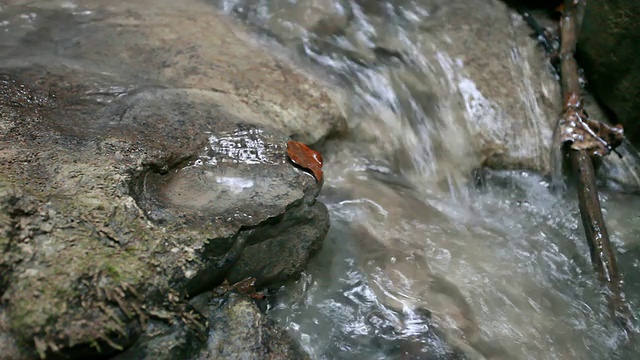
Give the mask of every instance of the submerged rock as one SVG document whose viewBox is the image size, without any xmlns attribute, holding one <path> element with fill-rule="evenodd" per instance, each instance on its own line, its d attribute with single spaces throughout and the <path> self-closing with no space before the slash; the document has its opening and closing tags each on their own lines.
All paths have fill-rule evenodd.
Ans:
<svg viewBox="0 0 640 360">
<path fill-rule="evenodd" d="M 0 359 L 28 359 L 59 354 L 73 358 L 113 354 L 133 344 L 146 331 L 162 329 L 157 319 L 170 323 L 185 322 L 186 300 L 221 283 L 226 276 L 255 276 L 262 287 L 285 280 L 300 272 L 309 256 L 320 246 L 329 224 L 327 209 L 315 199 L 319 186 L 311 175 L 287 162 L 286 143 L 291 136 L 313 143 L 340 129 L 343 118 L 339 106 L 328 97 L 323 85 L 270 55 L 250 40 L 246 32 L 200 2 L 177 3 L 168 1 L 109 4 L 108 9 L 93 1 L 80 1 L 76 8 L 60 7 L 55 1 L 3 8 L 8 30 L 0 34 L 0 246 L 5 250 L 0 259 Z M 28 26 L 19 22 L 24 11 L 34 14 Z M 289 253 L 287 258 L 267 255 Z"/>
</svg>

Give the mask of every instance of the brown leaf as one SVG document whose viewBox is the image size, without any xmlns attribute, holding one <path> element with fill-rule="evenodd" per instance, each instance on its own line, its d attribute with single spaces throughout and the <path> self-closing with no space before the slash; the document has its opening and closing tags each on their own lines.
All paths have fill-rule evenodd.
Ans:
<svg viewBox="0 0 640 360">
<path fill-rule="evenodd" d="M 579 96 L 575 94 L 570 94 L 565 101 L 565 108 L 563 116 L 560 122 L 561 130 L 561 139 L 562 143 L 570 143 L 573 150 L 587 150 L 593 155 L 605 156 L 622 144 L 624 137 L 623 129 L 621 125 L 610 126 L 596 120 L 589 119 L 582 107 L 582 102 Z"/>
<path fill-rule="evenodd" d="M 302 168 L 311 172 L 316 179 L 318 183 L 322 183 L 323 179 L 323 173 L 322 169 L 323 161 L 322 157 L 320 153 L 310 148 L 306 145 L 300 142 L 290 140 L 287 144 L 287 153 L 292 162 Z"/>
<path fill-rule="evenodd" d="M 255 292 L 255 287 L 256 279 L 252 277 L 250 277 L 233 284 L 231 287 L 235 290 L 241 293 L 243 293 L 250 294 Z"/>
</svg>

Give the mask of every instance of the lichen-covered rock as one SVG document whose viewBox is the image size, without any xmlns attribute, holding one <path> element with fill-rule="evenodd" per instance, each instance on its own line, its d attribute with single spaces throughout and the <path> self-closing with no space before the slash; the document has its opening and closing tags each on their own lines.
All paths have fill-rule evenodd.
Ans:
<svg viewBox="0 0 640 360">
<path fill-rule="evenodd" d="M 288 239 L 292 257 L 280 266 L 280 273 L 250 271 L 263 286 L 297 274 L 312 251 L 319 247 L 329 224 L 325 206 L 315 201 L 319 186 L 313 177 L 287 161 L 285 145 L 291 134 L 312 143 L 341 128 L 342 112 L 319 83 L 254 45 L 240 26 L 232 24 L 199 2 L 177 3 L 168 1 L 105 5 L 91 1 L 79 1 L 72 10 L 54 1 L 4 7 L 7 31 L 0 33 L 0 246 L 4 250 L 0 258 L 0 359 L 26 359 L 59 353 L 72 358 L 111 354 L 131 345 L 156 319 L 183 319 L 186 299 L 219 284 L 238 260 L 243 269 L 265 269 L 274 263 L 265 257 L 251 258 L 251 249 L 265 242 L 284 247 L 280 231 L 300 234 Z M 19 22 L 24 11 L 34 14 L 28 27 Z"/>
<path fill-rule="evenodd" d="M 640 45 L 640 3 L 632 1 L 588 1 L 578 39 L 578 53 L 580 65 L 584 68 L 589 83 L 589 87 L 600 100 L 613 112 L 617 121 L 625 126 L 625 134 L 635 145 L 640 145 L 640 86 Z"/>
<path fill-rule="evenodd" d="M 142 330 L 140 326 L 151 313 L 218 284 L 242 254 L 245 244 L 278 241 L 281 230 L 300 234 L 289 245 L 302 251 L 317 248 L 327 230 L 328 218 L 326 207 L 314 201 L 318 185 L 312 176 L 296 168 L 286 160 L 286 135 L 274 130 L 244 122 L 178 90 L 152 90 L 124 96 L 107 105 L 72 106 L 78 93 L 59 90 L 51 101 L 30 114 L 28 106 L 19 110 L 20 116 L 2 118 L 12 125 L 2 137 L 2 170 L 3 246 L 7 249 L 2 258 L 3 302 L 12 335 L 26 346 L 33 340 L 39 352 L 67 350 L 75 355 L 90 355 L 92 342 L 103 350 L 128 346 Z M 22 89 L 35 99 L 38 95 L 29 88 L 42 80 L 33 74 L 23 73 L 16 79 L 5 76 L 6 92 Z M 309 253 L 286 259 L 285 267 L 292 263 L 288 276 L 300 271 Z M 264 285 L 273 280 L 271 274 L 254 273 Z M 259 263 L 264 258 L 256 257 L 254 265 L 264 269 L 269 263 Z M 10 114 L 9 104 L 1 103 L 3 114 Z M 242 263 L 244 268 L 250 259 L 245 255 Z"/>
</svg>

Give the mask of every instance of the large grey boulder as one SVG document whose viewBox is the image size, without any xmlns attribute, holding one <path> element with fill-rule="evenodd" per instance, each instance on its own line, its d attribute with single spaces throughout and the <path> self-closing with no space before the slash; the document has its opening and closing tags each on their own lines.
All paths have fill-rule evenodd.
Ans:
<svg viewBox="0 0 640 360">
<path fill-rule="evenodd" d="M 106 3 L 98 0 L 75 1 L 72 5 L 63 0 L 41 0 L 24 4 L 20 1 L 11 1 L 0 15 L 0 21 L 6 22 L 0 35 L 0 65 L 27 66 L 32 63 L 60 63 L 77 70 L 92 70 L 114 80 L 119 76 L 125 85 L 148 84 L 171 85 L 171 87 L 198 89 L 217 99 L 218 106 L 244 118 L 267 123 L 308 144 L 314 144 L 330 134 L 345 130 L 345 121 L 340 106 L 341 92 L 301 71 L 289 61 L 285 50 L 272 43 L 266 43 L 255 37 L 244 27 L 217 12 L 212 5 L 196 0 L 178 2 L 166 0 L 119 1 Z M 117 92 L 123 90 L 108 86 L 102 89 L 93 88 L 96 97 L 110 90 Z"/>
<path fill-rule="evenodd" d="M 0 33 L 0 248 L 0 359 L 28 359 L 59 354 L 73 358 L 113 354 L 131 345 L 155 322 L 185 321 L 188 299 L 221 283 L 228 275 L 256 277 L 261 287 L 277 283 L 299 274 L 309 256 L 320 247 L 329 223 L 326 207 L 315 200 L 319 187 L 315 179 L 286 160 L 286 142 L 292 136 L 312 144 L 341 129 L 344 120 L 339 105 L 329 97 L 326 86 L 269 54 L 242 29 L 200 2 L 143 1 L 105 6 L 99 2 L 80 1 L 74 10 L 52 1 L 5 7 L 0 15 L 8 19 L 7 32 Z M 29 27 L 19 24 L 23 12 L 35 14 Z M 284 250 L 289 258 L 273 258 Z M 270 249 L 256 256 L 256 247 Z"/>
</svg>

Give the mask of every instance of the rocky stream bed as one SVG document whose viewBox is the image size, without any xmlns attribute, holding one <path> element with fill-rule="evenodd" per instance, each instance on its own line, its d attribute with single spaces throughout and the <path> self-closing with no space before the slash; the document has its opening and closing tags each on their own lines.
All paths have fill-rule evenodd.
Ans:
<svg viewBox="0 0 640 360">
<path fill-rule="evenodd" d="M 190 1 L 8 0 L 0 4 L 0 249 L 0 360 L 108 358 L 117 359 L 293 359 L 345 357 L 396 358 L 519 358 L 525 353 L 581 356 L 588 353 L 586 344 L 599 334 L 583 335 L 583 321 L 595 327 L 601 321 L 594 283 L 581 277 L 586 251 L 573 234 L 578 228 L 571 202 L 554 198 L 545 190 L 552 130 L 560 107 L 559 86 L 526 25 L 514 10 L 498 0 L 467 0 L 397 1 Z M 628 143 L 622 159 L 613 159 L 602 166 L 600 182 L 614 191 L 638 191 L 637 151 Z M 623 202 L 615 192 L 608 194 L 613 233 L 619 248 L 632 248 L 635 202 Z M 287 142 L 293 139 L 324 151 L 328 186 L 287 157 Z M 631 116 L 633 104 L 604 96 L 605 105 L 637 136 Z M 581 53 L 588 68 L 607 69 L 596 61 L 598 42 L 586 28 Z M 594 90 L 607 93 L 604 70 L 593 72 Z M 480 168 L 527 170 L 518 174 L 490 171 L 479 180 L 471 172 Z M 331 305 L 329 321 L 318 315 L 326 299 Z M 490 184 L 484 193 L 472 193 L 475 180 Z M 320 333 L 323 322 L 330 323 L 327 335 L 308 335 L 304 327 Z M 605 116 L 594 101 L 589 100 L 589 112 Z M 305 275 L 298 280 L 311 258 L 321 253 Z M 581 312 L 589 303 L 596 309 L 594 317 Z M 569 302 L 586 293 L 584 307 Z M 592 9 L 584 21 L 602 21 Z M 363 317 L 340 327 L 351 315 Z M 632 88 L 627 81 L 616 81 L 620 88 Z M 537 267 L 537 258 L 554 258 Z"/>
</svg>

